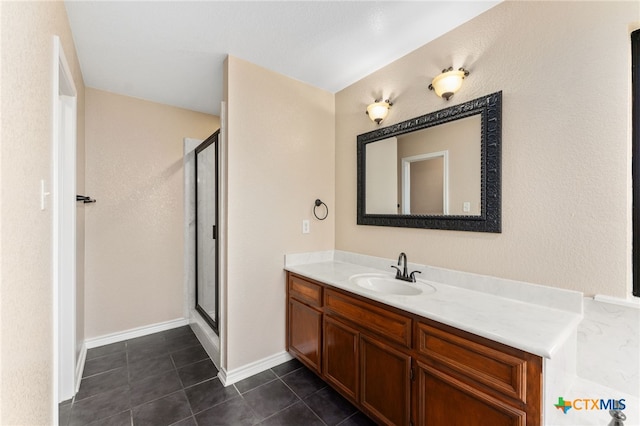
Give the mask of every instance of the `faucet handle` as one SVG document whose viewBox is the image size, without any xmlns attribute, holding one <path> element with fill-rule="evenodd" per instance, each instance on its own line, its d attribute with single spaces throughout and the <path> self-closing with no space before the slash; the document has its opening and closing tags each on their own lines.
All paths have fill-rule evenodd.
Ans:
<svg viewBox="0 0 640 426">
<path fill-rule="evenodd" d="M 412 271 L 410 274 L 411 283 L 412 282 L 416 282 L 415 274 L 418 273 L 419 273 L 420 275 L 421 271 Z"/>
<path fill-rule="evenodd" d="M 401 270 L 397 266 L 391 265 L 391 269 L 392 268 L 396 269 L 397 273 L 396 274 L 396 278 L 400 277 L 402 274 Z"/>
</svg>

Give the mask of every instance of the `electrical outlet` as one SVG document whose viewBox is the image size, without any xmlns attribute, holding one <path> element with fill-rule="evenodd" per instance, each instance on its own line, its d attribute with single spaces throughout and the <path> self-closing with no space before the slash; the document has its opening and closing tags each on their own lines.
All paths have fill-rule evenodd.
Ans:
<svg viewBox="0 0 640 426">
<path fill-rule="evenodd" d="M 302 223 L 302 233 L 305 234 L 309 234 L 310 232 L 310 224 L 309 220 L 303 220 Z"/>
<path fill-rule="evenodd" d="M 463 212 L 470 212 L 470 202 L 464 202 L 463 205 Z"/>
</svg>

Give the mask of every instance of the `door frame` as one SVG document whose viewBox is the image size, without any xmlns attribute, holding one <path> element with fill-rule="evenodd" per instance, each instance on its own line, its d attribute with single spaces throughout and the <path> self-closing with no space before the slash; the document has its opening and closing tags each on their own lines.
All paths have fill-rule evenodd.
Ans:
<svg viewBox="0 0 640 426">
<path fill-rule="evenodd" d="M 447 215 L 449 212 L 449 157 L 448 150 L 444 150 L 402 158 L 402 179 L 401 183 L 402 191 L 402 214 L 406 215 L 410 215 L 411 204 L 410 187 L 410 171 L 411 163 L 442 157 L 443 159 L 443 197 L 442 201 L 443 209 L 443 215 Z"/>
<path fill-rule="evenodd" d="M 53 36 L 52 104 L 52 149 L 53 229 L 52 251 L 53 295 L 53 356 L 54 364 L 53 397 L 54 413 L 58 411 L 58 403 L 71 398 L 75 395 L 79 382 L 76 363 L 76 207 L 75 194 L 76 190 L 77 100 L 77 93 L 73 78 L 59 36 Z"/>
</svg>

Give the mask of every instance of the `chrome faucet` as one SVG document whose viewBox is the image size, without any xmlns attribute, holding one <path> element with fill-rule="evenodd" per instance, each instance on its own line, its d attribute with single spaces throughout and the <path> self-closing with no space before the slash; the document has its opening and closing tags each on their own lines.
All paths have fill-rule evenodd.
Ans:
<svg viewBox="0 0 640 426">
<path fill-rule="evenodd" d="M 405 253 L 401 252 L 399 256 L 397 266 L 392 265 L 391 267 L 397 270 L 395 278 L 401 280 L 409 282 L 416 282 L 415 273 L 422 273 L 419 271 L 414 271 L 409 274 L 407 267 L 407 257 Z M 401 271 L 400 266 L 403 266 Z"/>
</svg>

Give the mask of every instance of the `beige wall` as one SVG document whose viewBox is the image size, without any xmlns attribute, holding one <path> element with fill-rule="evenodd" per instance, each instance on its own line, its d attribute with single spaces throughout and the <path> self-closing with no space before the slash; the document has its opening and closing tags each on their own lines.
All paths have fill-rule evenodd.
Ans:
<svg viewBox="0 0 640 426">
<path fill-rule="evenodd" d="M 640 5 L 636 2 L 505 2 L 467 23 L 336 94 L 336 248 L 390 258 L 405 250 L 411 261 L 582 291 L 624 297 L 630 293 L 630 29 L 639 25 Z M 487 234 L 452 231 L 388 228 L 356 225 L 356 136 L 375 128 L 363 113 L 375 90 L 395 103 L 384 125 L 388 125 L 500 90 L 503 90 L 502 234 Z M 448 103 L 425 88 L 442 67 L 464 67 L 471 71 L 462 88 Z"/>
<path fill-rule="evenodd" d="M 334 245 L 334 98 L 332 94 L 288 78 L 234 57 L 228 57 L 226 65 L 228 116 L 228 186 L 227 307 L 227 369 L 231 370 L 282 351 L 285 346 L 285 293 L 284 254 L 300 252 L 332 249 Z M 315 198 L 321 198 L 329 207 L 329 217 L 321 222 L 312 217 L 312 208 Z M 303 235 L 300 226 L 303 219 L 311 219 L 311 233 Z"/>
<path fill-rule="evenodd" d="M 183 267 L 183 138 L 188 137 L 204 139 L 220 127 L 218 117 L 87 88 L 86 95 L 86 193 L 97 199 L 97 203 L 86 206 L 86 250 L 85 329 L 86 339 L 183 317 L 184 272 Z"/>
<path fill-rule="evenodd" d="M 59 35 L 78 90 L 78 160 L 80 164 L 84 143 L 84 86 L 63 2 L 4 2 L 0 3 L 0 45 L 1 63 L 0 88 L 1 115 L 0 130 L 0 228 L 1 232 L 0 275 L 0 425 L 40 425 L 53 424 L 53 385 L 52 270 L 52 216 L 51 205 L 44 211 L 40 211 L 40 179 L 46 179 L 50 189 L 52 174 L 52 92 L 53 35 Z M 82 234 L 82 215 L 78 219 L 78 234 Z M 79 169 L 78 178 L 81 188 L 83 176 Z M 82 292 L 82 277 L 78 281 L 78 289 Z"/>
</svg>

